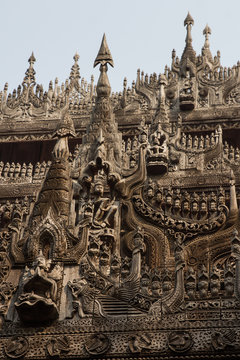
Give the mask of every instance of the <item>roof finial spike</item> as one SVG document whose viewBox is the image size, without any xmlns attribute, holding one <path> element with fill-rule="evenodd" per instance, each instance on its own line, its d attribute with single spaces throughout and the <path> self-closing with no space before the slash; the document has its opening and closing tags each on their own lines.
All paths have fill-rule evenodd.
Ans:
<svg viewBox="0 0 240 360">
<path fill-rule="evenodd" d="M 30 66 L 34 64 L 36 60 L 35 56 L 34 55 L 33 50 L 32 53 L 29 59 L 28 58 L 28 63 L 29 61 Z"/>
<path fill-rule="evenodd" d="M 186 43 L 187 45 L 191 45 L 192 41 L 191 30 L 191 26 L 194 25 L 194 21 L 189 12 L 188 13 L 188 14 L 184 22 L 184 26 L 187 26 L 187 30 Z"/>
<path fill-rule="evenodd" d="M 76 50 L 75 56 L 74 54 L 73 58 L 75 62 L 75 64 L 79 62 L 78 61 L 80 57 L 77 51 Z"/>
<path fill-rule="evenodd" d="M 203 35 L 205 35 L 205 41 L 204 48 L 207 49 L 209 48 L 209 35 L 211 34 L 211 30 L 209 26 L 207 25 L 209 24 L 207 24 L 203 31 Z"/>
<path fill-rule="evenodd" d="M 36 60 L 33 51 L 32 53 L 28 60 L 29 64 L 30 64 L 27 70 L 26 70 L 24 79 L 22 83 L 23 86 L 31 87 L 29 86 L 34 85 L 35 85 L 35 71 L 33 67 L 33 65 Z"/>
<path fill-rule="evenodd" d="M 108 70 L 107 64 L 109 64 L 113 67 L 114 65 L 111 53 L 108 47 L 105 34 L 103 36 L 101 45 L 97 56 L 94 62 L 94 67 L 100 64 L 100 73 L 101 73 L 98 81 L 96 90 L 97 92 L 98 97 L 109 97 L 111 92 L 111 89 L 107 74 L 107 70 Z"/>
<path fill-rule="evenodd" d="M 204 45 L 202 49 L 202 57 L 206 59 L 212 63 L 213 62 L 212 55 L 210 50 L 209 35 L 211 34 L 211 30 L 208 24 L 207 24 L 203 31 L 203 35 L 205 35 L 205 41 Z"/>
<path fill-rule="evenodd" d="M 106 39 L 105 32 L 102 39 L 102 42 L 97 56 L 94 62 L 94 67 L 98 65 L 99 64 L 104 65 L 108 63 L 109 64 L 113 67 L 114 67 L 114 65 L 111 53 L 108 46 Z"/>
<path fill-rule="evenodd" d="M 79 90 L 79 86 L 80 72 L 80 68 L 78 64 L 78 61 L 80 57 L 78 53 L 76 52 L 74 56 L 73 55 L 74 63 L 71 69 L 70 75 L 69 77 L 71 86 L 75 86 L 76 89 Z"/>
</svg>

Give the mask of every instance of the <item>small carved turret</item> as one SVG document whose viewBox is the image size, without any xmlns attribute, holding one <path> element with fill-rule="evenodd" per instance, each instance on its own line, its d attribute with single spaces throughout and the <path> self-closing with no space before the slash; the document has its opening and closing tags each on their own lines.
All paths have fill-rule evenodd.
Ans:
<svg viewBox="0 0 240 360">
<path fill-rule="evenodd" d="M 184 26 L 188 27 L 187 28 L 186 40 L 185 41 L 186 43 L 185 48 L 182 55 L 180 65 L 180 71 L 181 75 L 185 77 L 187 71 L 190 71 L 190 76 L 194 76 L 195 74 L 196 53 L 193 49 L 192 44 L 191 26 L 194 25 L 194 21 L 189 12 L 184 22 Z"/>
<path fill-rule="evenodd" d="M 159 94 L 159 103 L 158 107 L 154 121 L 152 125 L 152 131 L 157 130 L 157 124 L 160 123 L 161 123 L 161 125 L 162 129 L 168 132 L 170 131 L 170 125 L 168 113 L 166 108 L 165 99 L 165 92 L 164 88 L 167 84 L 167 80 L 164 74 L 161 74 L 159 78 L 160 89 Z"/>
<path fill-rule="evenodd" d="M 213 63 L 212 55 L 210 50 L 209 35 L 211 34 L 211 30 L 208 24 L 207 24 L 203 31 L 203 35 L 205 35 L 205 41 L 204 45 L 202 49 L 202 55 L 206 62 L 207 59 L 210 63 Z"/>
<path fill-rule="evenodd" d="M 79 90 L 80 88 L 79 79 L 80 81 L 80 75 L 79 68 L 80 70 L 78 63 L 79 58 L 80 58 L 77 52 L 76 53 L 73 58 L 74 60 L 74 64 L 71 69 L 71 72 L 69 77 L 70 81 L 70 88 L 71 90 L 74 86 L 76 90 Z"/>
<path fill-rule="evenodd" d="M 49 209 L 51 208 L 55 216 L 59 216 L 66 221 L 69 219 L 69 215 L 71 196 L 71 190 L 70 167 L 68 160 L 69 155 L 68 140 L 68 136 L 74 136 L 75 134 L 73 122 L 69 115 L 66 113 L 59 123 L 55 132 L 53 135 L 59 137 L 52 152 L 53 160 L 39 195 L 38 200 L 34 207 L 33 216 L 36 220 L 36 218 L 46 217 Z"/>
<path fill-rule="evenodd" d="M 30 87 L 30 85 L 34 85 L 35 83 L 35 71 L 33 67 L 34 64 L 36 60 L 34 55 L 33 52 L 32 53 L 29 59 L 28 58 L 29 66 L 29 67 L 26 72 L 25 75 L 22 85 L 25 86 Z"/>
</svg>

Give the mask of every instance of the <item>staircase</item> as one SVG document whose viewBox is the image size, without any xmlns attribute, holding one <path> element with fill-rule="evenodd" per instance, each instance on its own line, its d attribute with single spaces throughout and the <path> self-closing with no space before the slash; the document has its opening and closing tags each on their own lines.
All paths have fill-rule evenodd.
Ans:
<svg viewBox="0 0 240 360">
<path fill-rule="evenodd" d="M 98 301 L 99 300 L 102 306 L 103 312 L 110 316 L 142 316 L 144 313 L 125 302 L 115 298 L 109 296 L 103 295 L 99 296 L 98 297 Z"/>
</svg>

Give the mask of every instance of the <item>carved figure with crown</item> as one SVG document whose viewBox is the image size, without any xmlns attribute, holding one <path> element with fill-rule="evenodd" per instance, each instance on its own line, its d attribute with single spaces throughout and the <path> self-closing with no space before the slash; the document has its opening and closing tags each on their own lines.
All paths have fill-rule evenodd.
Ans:
<svg viewBox="0 0 240 360">
<path fill-rule="evenodd" d="M 62 276 L 62 270 L 61 266 L 57 264 L 52 267 L 51 260 L 45 258 L 41 251 L 30 267 L 26 267 L 22 278 L 21 289 L 21 293 L 15 303 L 15 306 L 18 312 L 20 319 L 25 322 L 42 322 L 57 319 L 59 313 L 57 303 L 58 282 Z"/>
</svg>

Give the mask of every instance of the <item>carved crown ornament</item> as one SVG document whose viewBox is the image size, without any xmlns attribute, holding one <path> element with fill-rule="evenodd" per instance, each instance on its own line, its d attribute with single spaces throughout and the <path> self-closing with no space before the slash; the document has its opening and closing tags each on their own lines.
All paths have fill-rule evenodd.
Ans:
<svg viewBox="0 0 240 360">
<path fill-rule="evenodd" d="M 6 86 L 0 96 L 0 148 L 10 144 L 17 159 L 23 156 L 24 161 L 12 159 L 10 151 L 6 159 L 0 157 L 0 358 L 23 358 L 27 359 L 68 358 L 84 359 L 94 357 L 98 359 L 166 358 L 199 359 L 234 357 L 239 355 L 240 319 L 240 267 L 239 206 L 240 188 L 239 115 L 238 111 L 239 65 L 228 69 L 221 67 L 219 51 L 214 58 L 211 53 L 209 39 L 212 29 L 207 25 L 203 32 L 205 39 L 201 55 L 197 56 L 193 48 L 191 30 L 195 23 L 189 13 L 184 22 L 186 29 L 185 47 L 180 59 L 172 52 L 171 68 L 166 67 L 163 74 L 149 76 L 138 70 L 136 82 L 129 89 L 125 78 L 122 92 L 113 94 L 108 77 L 108 65 L 115 66 L 105 34 L 93 66 L 99 66 L 99 78 L 96 86 L 80 80 L 79 55 L 75 54 L 69 78 L 63 86 L 50 82 L 48 92 L 36 83 L 34 64 L 36 60 L 32 53 L 22 85 L 10 95 Z M 34 142 L 44 147 L 49 140 L 54 146 L 33 161 L 27 161 L 26 153 L 16 151 L 19 142 L 34 155 Z"/>
</svg>

